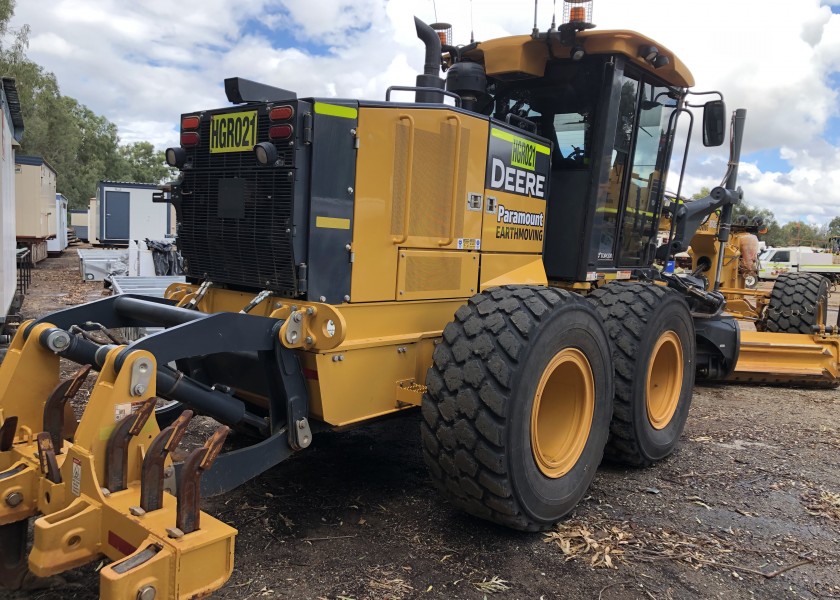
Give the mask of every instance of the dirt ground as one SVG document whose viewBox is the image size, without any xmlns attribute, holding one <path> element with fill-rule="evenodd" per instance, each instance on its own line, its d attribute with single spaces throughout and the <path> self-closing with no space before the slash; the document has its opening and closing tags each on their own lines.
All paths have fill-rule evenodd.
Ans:
<svg viewBox="0 0 840 600">
<path fill-rule="evenodd" d="M 681 444 L 673 456 L 649 469 L 633 470 L 602 466 L 586 498 L 570 517 L 546 534 L 521 534 L 459 513 L 435 492 L 425 470 L 419 444 L 419 413 L 412 413 L 348 432 L 317 434 L 312 447 L 227 495 L 203 501 L 204 509 L 238 529 L 235 573 L 215 597 L 240 599 L 270 597 L 343 600 L 417 598 L 513 599 L 826 598 L 840 598 L 840 404 L 838 391 L 725 385 L 698 386 Z M 33 285 L 23 307 L 27 317 L 102 296 L 101 285 L 81 282 L 73 250 L 60 259 L 49 259 L 35 269 Z M 98 562 L 51 581 L 54 587 L 2 595 L 6 598 L 96 599 Z"/>
</svg>

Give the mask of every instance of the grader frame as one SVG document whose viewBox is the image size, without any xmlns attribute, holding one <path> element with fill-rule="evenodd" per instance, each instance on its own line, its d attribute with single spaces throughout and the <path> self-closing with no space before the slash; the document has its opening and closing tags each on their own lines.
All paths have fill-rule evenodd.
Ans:
<svg viewBox="0 0 840 600">
<path fill-rule="evenodd" d="M 421 405 L 423 449 L 432 480 L 453 503 L 481 517 L 525 531 L 549 528 L 582 498 L 603 456 L 640 467 L 673 453 L 687 418 L 694 378 L 837 384 L 840 337 L 822 324 L 814 334 L 747 333 L 727 314 L 724 296 L 695 279 L 658 273 L 654 239 L 676 124 L 669 114 L 684 114 L 692 75 L 671 51 L 634 32 L 592 32 L 588 23 L 568 22 L 555 31 L 442 49 L 438 35 L 418 21 L 418 34 L 427 46 L 425 71 L 415 88 L 418 104 L 299 99 L 290 91 L 236 79 L 225 83 L 234 108 L 186 114 L 182 119 L 182 146 L 166 153 L 183 176 L 171 186 L 190 283 L 171 286 L 163 300 L 123 295 L 68 309 L 20 326 L 0 370 L 0 583 L 14 587 L 28 574 L 51 575 L 104 556 L 113 561 L 99 572 L 104 598 L 190 598 L 206 595 L 223 585 L 232 570 L 235 529 L 199 511 L 201 495 L 223 493 L 311 445 L 320 428 L 342 428 Z M 181 463 L 172 460 L 193 410 L 223 424 Z M 741 201 L 734 170 L 708 201 L 670 215 L 676 224 Z M 163 330 L 127 345 L 93 342 L 87 330 L 162 326 Z M 655 121 L 660 130 L 654 167 L 643 175 L 634 170 L 635 154 L 648 140 L 637 133 Z M 89 371 L 99 371 L 87 406 L 76 428 L 68 403 Z M 559 153 L 560 129 L 577 124 L 583 146 Z M 69 381 L 59 381 L 60 357 L 83 366 Z M 25 557 L 28 518 L 38 516 L 32 553 Z M 665 253 L 684 251 L 695 231 L 681 227 L 682 241 Z M 235 431 L 239 448 L 222 453 L 228 428 Z M 446 93 L 459 97 L 460 108 L 441 104 Z M 158 411 L 157 398 L 182 403 Z M 442 50 L 448 90 L 438 76 Z M 245 122 L 256 128 L 254 140 L 244 135 Z"/>
</svg>

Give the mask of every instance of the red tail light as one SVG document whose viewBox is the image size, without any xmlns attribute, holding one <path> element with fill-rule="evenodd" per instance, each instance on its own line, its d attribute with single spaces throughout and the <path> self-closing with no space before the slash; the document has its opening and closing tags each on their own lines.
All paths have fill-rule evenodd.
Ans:
<svg viewBox="0 0 840 600">
<path fill-rule="evenodd" d="M 182 130 L 193 130 L 198 129 L 200 121 L 199 116 L 190 116 L 182 118 L 181 127 Z"/>
<path fill-rule="evenodd" d="M 185 147 L 198 145 L 199 141 L 199 134 L 196 132 L 182 132 L 180 138 L 181 146 L 185 146 Z"/>
<path fill-rule="evenodd" d="M 269 119 L 272 121 L 279 121 L 288 120 L 292 118 L 294 114 L 294 110 L 292 106 L 287 105 L 283 105 L 272 108 L 269 113 Z"/>
<path fill-rule="evenodd" d="M 269 138 L 274 140 L 277 139 L 287 139 L 292 137 L 293 133 L 293 127 L 288 124 L 272 125 L 269 130 Z"/>
</svg>

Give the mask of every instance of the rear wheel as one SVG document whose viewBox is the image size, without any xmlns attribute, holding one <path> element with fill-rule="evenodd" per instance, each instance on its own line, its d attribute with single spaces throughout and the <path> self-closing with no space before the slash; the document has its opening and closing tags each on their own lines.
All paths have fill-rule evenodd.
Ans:
<svg viewBox="0 0 840 600">
<path fill-rule="evenodd" d="M 762 329 L 770 332 L 789 333 L 811 333 L 814 326 L 826 324 L 828 306 L 829 280 L 819 274 L 803 273 L 784 273 L 779 275 L 773 286 Z"/>
<path fill-rule="evenodd" d="M 456 319 L 446 327 L 427 376 L 427 392 L 424 396 L 421 429 L 425 461 L 435 484 L 453 504 L 472 514 L 517 529 L 533 531 L 548 528 L 575 507 L 589 487 L 602 456 L 608 434 L 613 388 L 609 342 L 596 314 L 584 300 L 568 292 L 543 287 L 509 286 L 478 293 L 456 312 Z"/>
<path fill-rule="evenodd" d="M 685 300 L 675 291 L 657 285 L 637 283 L 611 283 L 593 292 L 588 298 L 594 303 L 610 337 L 616 374 L 614 412 L 610 427 L 610 437 L 605 454 L 612 461 L 635 466 L 646 466 L 671 454 L 684 428 L 691 401 L 695 376 L 695 341 L 693 321 Z"/>
</svg>

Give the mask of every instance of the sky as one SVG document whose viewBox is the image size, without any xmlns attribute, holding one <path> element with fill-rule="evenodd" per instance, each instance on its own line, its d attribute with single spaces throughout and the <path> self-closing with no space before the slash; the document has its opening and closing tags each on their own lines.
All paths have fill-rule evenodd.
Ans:
<svg viewBox="0 0 840 600">
<path fill-rule="evenodd" d="M 223 87 L 225 77 L 239 76 L 296 91 L 300 97 L 338 97 L 382 100 L 388 85 L 412 85 L 423 64 L 423 44 L 416 38 L 412 18 L 453 23 L 455 44 L 469 43 L 471 24 L 477 41 L 532 32 L 535 6 L 531 0 L 303 0 L 179 0 L 178 4 L 167 0 L 18 0 L 11 27 L 31 26 L 28 56 L 56 75 L 62 91 L 118 125 L 122 143 L 147 140 L 160 149 L 177 144 L 179 116 L 184 112 L 228 106 Z M 723 92 L 728 110 L 747 108 L 746 130 L 738 181 L 750 205 L 771 209 L 780 223 L 799 220 L 821 225 L 840 215 L 840 0 L 646 0 L 594 0 L 593 21 L 601 29 L 630 29 L 643 33 L 677 54 L 695 75 L 695 91 L 716 90 Z M 719 184 L 726 168 L 727 147 L 705 149 L 699 139 L 693 139 L 682 192 L 686 195 Z M 552 1 L 539 1 L 538 27 L 547 30 L 552 18 Z M 667 188 L 675 192 L 677 177 L 672 175 Z"/>
</svg>

